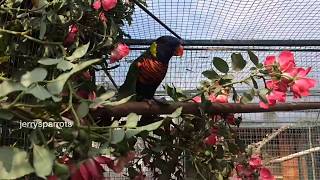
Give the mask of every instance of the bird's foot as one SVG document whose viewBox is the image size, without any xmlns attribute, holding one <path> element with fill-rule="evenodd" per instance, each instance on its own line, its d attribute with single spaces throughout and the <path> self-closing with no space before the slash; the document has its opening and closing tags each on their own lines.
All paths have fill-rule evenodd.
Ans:
<svg viewBox="0 0 320 180">
<path fill-rule="evenodd" d="M 152 99 L 144 99 L 143 101 L 147 102 L 148 104 L 148 105 L 152 106 L 153 105 L 168 105 L 170 104 L 169 101 L 168 101 L 163 97 L 159 99 L 157 99 L 153 97 Z"/>
<path fill-rule="evenodd" d="M 163 97 L 159 99 L 157 99 L 153 97 L 153 99 L 157 104 L 162 105 L 170 105 L 170 102 L 166 100 L 167 99 Z"/>
</svg>

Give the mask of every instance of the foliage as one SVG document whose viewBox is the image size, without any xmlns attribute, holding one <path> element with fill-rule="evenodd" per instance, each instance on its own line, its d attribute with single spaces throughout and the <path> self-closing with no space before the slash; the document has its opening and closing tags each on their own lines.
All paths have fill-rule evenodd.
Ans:
<svg viewBox="0 0 320 180">
<path fill-rule="evenodd" d="M 126 23 L 131 24 L 134 9 L 134 3 L 130 1 L 100 0 L 93 1 L 81 0 L 8 0 L 0 4 L 0 66 L 2 72 L 0 76 L 0 96 L 1 100 L 0 119 L 8 121 L 14 125 L 18 124 L 36 127 L 32 129 L 19 129 L 28 132 L 32 151 L 21 150 L 15 147 L 0 147 L 0 179 L 15 179 L 32 173 L 43 178 L 61 178 L 84 179 L 88 177 L 101 178 L 103 171 L 101 164 L 105 164 L 115 172 L 120 173 L 128 166 L 128 176 L 133 179 L 144 179 L 143 166 L 149 168 L 157 179 L 183 179 L 184 173 L 183 161 L 191 162 L 199 178 L 206 179 L 226 179 L 232 176 L 236 178 L 256 178 L 260 175 L 272 179 L 273 177 L 261 162 L 260 152 L 245 146 L 237 136 L 236 129 L 241 123 L 241 116 L 208 111 L 208 107 L 213 103 L 228 103 L 232 98 L 234 102 L 248 103 L 257 98 L 261 101 L 261 107 L 267 108 L 278 102 L 283 102 L 289 88 L 297 98 L 308 95 L 310 88 L 314 87 L 315 81 L 306 77 L 310 70 L 297 67 L 294 62 L 293 53 L 285 51 L 279 57 L 269 56 L 263 65 L 252 51 L 247 52 L 254 67 L 250 67 L 250 74 L 242 79 L 238 79 L 232 74 L 248 69 L 248 61 L 239 53 L 232 53 L 231 58 L 231 65 L 223 59 L 217 57 L 213 59 L 212 68 L 201 73 L 208 79 L 201 83 L 198 93 L 190 97 L 181 90 L 171 85 L 165 85 L 166 92 L 175 102 L 184 101 L 193 101 L 199 104 L 200 114 L 184 114 L 181 107 L 171 114 L 152 117 L 142 117 L 131 112 L 126 118 L 102 117 L 98 118 L 98 109 L 105 109 L 130 101 L 130 96 L 116 102 L 116 92 L 95 85 L 95 71 L 103 70 L 107 75 L 111 64 L 129 54 L 129 49 L 122 41 L 123 37 L 128 35 L 120 29 Z M 238 83 L 250 87 L 243 94 L 239 94 L 236 90 Z M 152 123 L 145 124 L 144 118 L 151 118 Z M 138 145 L 138 152 L 133 152 Z"/>
</svg>

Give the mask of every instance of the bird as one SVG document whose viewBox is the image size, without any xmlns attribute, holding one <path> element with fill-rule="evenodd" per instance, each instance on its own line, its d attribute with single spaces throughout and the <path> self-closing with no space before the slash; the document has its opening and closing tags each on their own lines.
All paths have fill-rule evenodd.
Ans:
<svg viewBox="0 0 320 180">
<path fill-rule="evenodd" d="M 169 62 L 173 56 L 178 56 L 182 57 L 184 50 L 182 44 L 182 40 L 172 36 L 161 36 L 153 42 L 149 48 L 140 56 L 135 60 L 134 60 L 130 66 L 124 83 L 120 86 L 118 96 L 120 98 L 124 98 L 129 96 L 134 95 L 136 101 L 151 100 L 156 100 L 154 97 L 156 90 L 161 83 L 165 77 L 168 69 Z"/>
</svg>

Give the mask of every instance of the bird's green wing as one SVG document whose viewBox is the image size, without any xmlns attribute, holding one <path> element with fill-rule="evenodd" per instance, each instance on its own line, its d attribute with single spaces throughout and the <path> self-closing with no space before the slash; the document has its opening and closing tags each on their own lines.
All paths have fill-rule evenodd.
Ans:
<svg viewBox="0 0 320 180">
<path fill-rule="evenodd" d="M 118 99 L 122 99 L 132 95 L 136 94 L 136 84 L 138 76 L 139 69 L 138 68 L 138 64 L 139 58 L 133 62 L 130 66 L 125 80 L 123 84 L 120 87 L 118 93 Z"/>
</svg>

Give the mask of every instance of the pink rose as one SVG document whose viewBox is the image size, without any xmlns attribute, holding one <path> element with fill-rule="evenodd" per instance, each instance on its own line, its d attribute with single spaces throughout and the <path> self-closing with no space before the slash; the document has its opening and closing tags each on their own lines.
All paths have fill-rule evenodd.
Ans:
<svg viewBox="0 0 320 180">
<path fill-rule="evenodd" d="M 234 114 L 229 114 L 226 118 L 226 122 L 231 125 L 236 125 L 236 117 L 235 119 Z"/>
<path fill-rule="evenodd" d="M 100 12 L 99 14 L 99 18 L 101 22 L 107 22 L 107 17 L 106 17 L 104 12 Z"/>
<path fill-rule="evenodd" d="M 283 81 L 274 81 L 270 80 L 266 82 L 267 88 L 271 90 L 271 92 L 265 96 L 268 102 L 267 104 L 261 101 L 259 104 L 261 108 L 268 109 L 270 105 L 271 106 L 275 105 L 278 102 L 285 102 L 286 100 L 286 93 L 288 85 Z"/>
<path fill-rule="evenodd" d="M 218 138 L 216 134 L 212 134 L 210 135 L 204 139 L 204 143 L 208 145 L 215 145 L 217 142 Z"/>
<path fill-rule="evenodd" d="M 125 44 L 121 43 L 119 44 L 118 44 L 116 48 L 111 51 L 110 62 L 110 63 L 114 63 L 120 60 L 128 55 L 130 51 L 129 47 Z"/>
<path fill-rule="evenodd" d="M 292 52 L 288 51 L 282 51 L 279 56 L 278 61 L 280 66 L 280 70 L 283 72 L 285 72 L 292 69 L 292 68 L 296 66 L 295 63 L 294 56 Z"/>
<path fill-rule="evenodd" d="M 272 72 L 273 68 L 272 66 L 276 65 L 280 67 L 279 68 L 281 72 L 285 72 L 295 67 L 295 62 L 293 53 L 289 51 L 282 51 L 279 55 L 279 57 L 277 58 L 274 56 L 267 56 L 264 62 L 264 65 L 266 69 L 270 72 Z"/>
<path fill-rule="evenodd" d="M 114 172 L 119 173 L 121 173 L 125 166 L 131 161 L 135 159 L 136 155 L 134 151 L 129 151 L 125 156 L 119 157 L 115 164 L 113 168 Z"/>
<path fill-rule="evenodd" d="M 96 99 L 96 93 L 93 91 L 91 91 L 88 96 L 88 99 L 93 101 L 94 100 Z"/>
<path fill-rule="evenodd" d="M 264 66 L 270 73 L 272 71 L 272 67 L 275 63 L 276 61 L 276 57 L 274 56 L 267 56 L 264 62 Z"/>
<path fill-rule="evenodd" d="M 73 173 L 71 175 L 71 180 L 78 180 L 97 179 L 102 179 L 104 178 L 103 174 L 104 170 L 102 166 L 102 164 L 106 164 L 108 167 L 112 169 L 113 167 L 113 161 L 109 158 L 103 156 L 99 156 L 87 160 L 80 165 L 79 169 L 78 169 Z"/>
<path fill-rule="evenodd" d="M 253 169 L 249 167 L 245 167 L 245 166 L 241 164 L 237 164 L 235 169 L 236 169 L 237 172 L 239 176 L 242 176 L 240 177 L 245 176 L 247 178 L 251 177 L 253 175 L 254 171 Z"/>
<path fill-rule="evenodd" d="M 287 90 L 288 86 L 288 82 L 283 80 L 275 81 L 277 80 L 270 80 L 266 81 L 266 85 L 268 89 L 274 90 L 282 92 L 284 92 L 284 94 Z"/>
<path fill-rule="evenodd" d="M 86 90 L 80 89 L 76 92 L 77 95 L 85 99 L 88 99 L 89 93 L 91 93 Z"/>
<path fill-rule="evenodd" d="M 223 94 L 221 94 L 217 96 L 211 95 L 210 94 L 209 99 L 211 102 L 224 103 L 228 103 L 228 96 Z"/>
<path fill-rule="evenodd" d="M 249 165 L 254 169 L 256 169 L 262 165 L 262 161 L 260 155 L 252 155 L 249 161 Z"/>
<path fill-rule="evenodd" d="M 66 48 L 67 47 L 73 44 L 76 40 L 78 31 L 79 31 L 77 26 L 78 25 L 74 24 L 69 27 L 69 31 L 67 35 L 64 40 L 63 44 Z"/>
<path fill-rule="evenodd" d="M 86 71 L 82 73 L 82 78 L 87 81 L 91 81 L 92 78 L 90 72 L 88 71 Z"/>
<path fill-rule="evenodd" d="M 92 7 L 93 9 L 98 10 L 101 8 L 101 0 L 97 0 L 93 2 Z"/>
<path fill-rule="evenodd" d="M 102 9 L 103 7 L 104 11 L 108 11 L 114 8 L 117 4 L 117 0 L 97 0 L 93 2 L 92 7 L 95 10 L 99 10 L 101 7 L 102 5 Z"/>
<path fill-rule="evenodd" d="M 268 102 L 267 104 L 261 101 L 262 102 L 259 102 L 260 107 L 266 109 L 268 109 L 270 106 L 274 106 L 278 100 L 280 102 L 285 102 L 286 98 L 286 93 L 285 93 L 278 91 L 272 91 L 271 93 L 266 95 L 266 98 Z"/>
<path fill-rule="evenodd" d="M 272 174 L 269 169 L 268 169 L 264 167 L 260 169 L 259 174 L 260 175 L 259 180 L 275 180 L 275 178 L 276 177 L 272 176 Z"/>
<path fill-rule="evenodd" d="M 108 11 L 114 8 L 117 4 L 117 0 L 101 0 L 101 2 L 102 6 L 105 11 Z"/>
<path fill-rule="evenodd" d="M 306 78 L 306 74 L 307 76 L 311 70 L 310 66 L 309 68 L 306 69 L 302 68 L 295 68 L 290 70 L 287 74 L 288 75 L 293 78 L 293 82 L 291 83 L 290 84 L 290 90 L 293 92 L 294 98 L 300 98 L 303 96 L 307 96 L 311 93 L 309 92 L 311 88 L 315 87 L 316 83 L 316 80 L 310 78 Z"/>
<path fill-rule="evenodd" d="M 201 103 L 201 97 L 199 96 L 197 96 L 192 99 L 192 100 L 197 103 Z"/>
<path fill-rule="evenodd" d="M 218 132 L 220 130 L 216 127 L 212 127 L 210 131 L 211 131 L 211 134 L 215 134 L 215 136 Z"/>
</svg>

